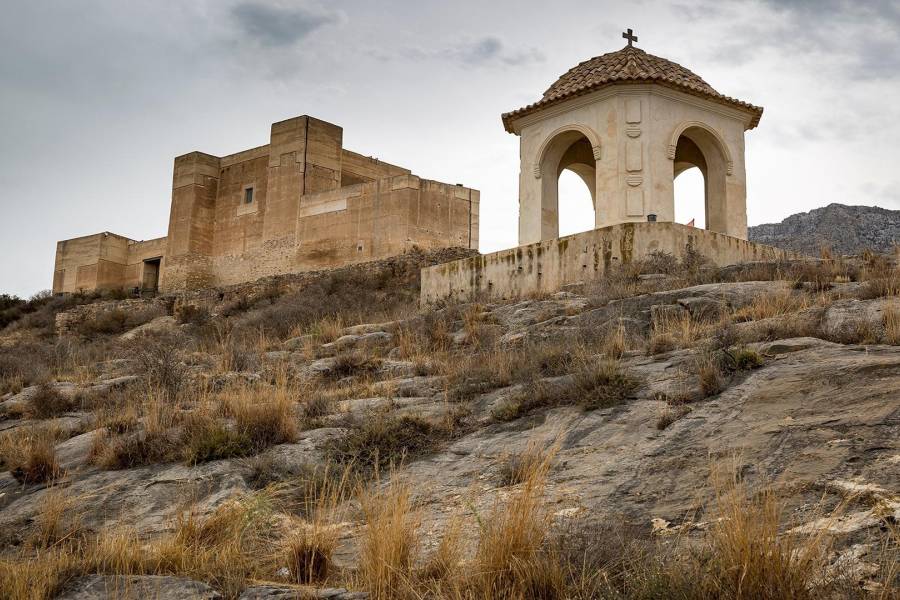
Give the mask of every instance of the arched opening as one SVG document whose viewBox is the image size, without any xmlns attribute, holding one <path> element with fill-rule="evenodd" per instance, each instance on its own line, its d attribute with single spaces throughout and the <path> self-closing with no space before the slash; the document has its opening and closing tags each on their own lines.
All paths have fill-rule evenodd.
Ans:
<svg viewBox="0 0 900 600">
<path fill-rule="evenodd" d="M 542 220 L 541 227 L 541 239 L 552 239 L 560 236 L 594 229 L 596 221 L 595 209 L 596 195 L 596 162 L 594 146 L 583 132 L 576 130 L 567 130 L 556 135 L 545 145 L 540 163 Z"/>
<path fill-rule="evenodd" d="M 678 137 L 675 147 L 673 172 L 674 182 L 674 218 L 677 223 L 690 224 L 693 219 L 693 226 L 723 233 L 727 231 L 726 178 L 729 162 L 727 152 L 716 134 L 702 126 L 691 126 L 684 129 Z"/>
</svg>

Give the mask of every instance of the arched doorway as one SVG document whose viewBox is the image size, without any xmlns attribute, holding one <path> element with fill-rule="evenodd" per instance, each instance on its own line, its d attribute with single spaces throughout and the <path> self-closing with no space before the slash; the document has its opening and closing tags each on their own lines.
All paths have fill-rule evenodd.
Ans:
<svg viewBox="0 0 900 600">
<path fill-rule="evenodd" d="M 551 137 L 542 149 L 538 172 L 541 179 L 541 239 L 552 239 L 560 236 L 593 229 L 596 222 L 596 145 L 580 130 L 565 130 Z M 560 220 L 562 209 L 564 220 Z M 584 184 L 578 185 L 578 178 Z"/>
<path fill-rule="evenodd" d="M 726 178 L 731 167 L 731 161 L 726 147 L 718 135 L 706 127 L 698 124 L 683 127 L 677 135 L 675 146 L 673 176 L 675 180 L 674 189 L 674 214 L 676 222 L 687 224 L 693 219 L 695 226 L 723 233 L 727 233 L 727 209 Z"/>
</svg>

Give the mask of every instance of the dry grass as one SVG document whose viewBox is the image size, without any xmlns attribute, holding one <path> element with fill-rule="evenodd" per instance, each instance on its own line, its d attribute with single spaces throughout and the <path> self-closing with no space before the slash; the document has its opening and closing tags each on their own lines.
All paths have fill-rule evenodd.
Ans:
<svg viewBox="0 0 900 600">
<path fill-rule="evenodd" d="M 479 598 L 561 598 L 558 570 L 551 568 L 552 564 L 546 560 L 541 551 L 548 534 L 550 522 L 548 513 L 544 510 L 542 498 L 547 475 L 558 448 L 558 442 L 542 452 L 533 441 L 531 450 L 536 456 L 520 474 L 521 486 L 506 503 L 498 503 L 486 517 L 480 520 L 480 535 L 472 567 L 474 572 L 470 583 Z"/>
<path fill-rule="evenodd" d="M 785 315 L 803 310 L 812 306 L 809 296 L 797 293 L 790 290 L 784 290 L 770 294 L 763 294 L 755 297 L 751 303 L 735 311 L 733 316 L 736 321 L 760 320 Z"/>
<path fill-rule="evenodd" d="M 677 348 L 692 348 L 701 340 L 710 337 L 720 327 L 720 323 L 701 322 L 694 320 L 686 311 L 679 316 L 663 316 L 655 321 L 649 339 L 647 352 L 651 355 L 667 352 Z"/>
<path fill-rule="evenodd" d="M 691 408 L 684 404 L 671 404 L 667 403 L 661 408 L 655 424 L 656 430 L 664 430 L 676 421 L 691 412 Z"/>
<path fill-rule="evenodd" d="M 894 302 L 884 308 L 883 318 L 884 334 L 884 343 L 891 345 L 900 345 L 900 303 Z"/>
<path fill-rule="evenodd" d="M 56 456 L 55 447 L 61 436 L 61 432 L 52 428 L 32 426 L 33 427 L 21 427 L 0 436 L 0 463 L 19 481 L 26 484 L 44 483 L 52 481 L 60 475 L 59 467 Z"/>
<path fill-rule="evenodd" d="M 746 598 L 779 600 L 785 598 L 813 598 L 816 585 L 822 582 L 828 558 L 828 543 L 823 534 L 804 536 L 781 534 L 783 505 L 769 488 L 752 495 L 743 483 L 732 480 L 725 482 L 714 482 L 716 491 L 715 518 L 706 541 L 706 553 L 710 561 L 697 566 L 700 586 L 732 598 Z"/>
<path fill-rule="evenodd" d="M 608 408 L 622 404 L 640 388 L 641 382 L 620 367 L 619 361 L 607 359 L 597 360 L 587 355 L 578 359 L 574 367 L 574 371 L 569 379 L 553 383 L 533 380 L 525 384 L 518 392 L 492 410 L 492 416 L 495 420 L 503 422 L 515 420 L 538 410 L 574 404 L 580 406 L 585 410 Z"/>
<path fill-rule="evenodd" d="M 419 525 L 419 517 L 412 504 L 410 487 L 398 477 L 392 477 L 388 483 L 382 486 L 380 481 L 376 481 L 373 486 L 360 492 L 359 497 L 366 526 L 361 542 L 359 565 L 361 583 L 369 592 L 374 600 L 396 599 L 411 596 L 412 567 L 418 545 L 417 532 Z"/>
<path fill-rule="evenodd" d="M 716 353 L 709 351 L 704 351 L 694 358 L 692 367 L 695 372 L 699 382 L 699 386 L 703 397 L 709 397 L 717 394 L 724 390 L 728 382 L 726 374 L 724 371 L 720 357 Z"/>
<path fill-rule="evenodd" d="M 330 466 L 326 466 L 321 475 L 302 480 L 303 506 L 291 508 L 307 515 L 307 519 L 291 527 L 291 532 L 284 542 L 284 551 L 292 581 L 305 584 L 325 582 L 332 569 L 332 555 L 338 543 L 339 533 L 339 513 L 344 502 L 349 497 L 350 469 L 346 468 L 336 477 L 331 474 Z M 273 489 L 277 496 L 285 487 L 275 485 Z"/>
</svg>

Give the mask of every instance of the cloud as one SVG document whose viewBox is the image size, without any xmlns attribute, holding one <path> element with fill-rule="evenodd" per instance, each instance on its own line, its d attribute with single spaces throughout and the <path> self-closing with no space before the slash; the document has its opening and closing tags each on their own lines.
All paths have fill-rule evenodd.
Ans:
<svg viewBox="0 0 900 600">
<path fill-rule="evenodd" d="M 817 62 L 838 68 L 850 80 L 900 80 L 900 4 L 893 0 L 874 0 L 864 3 L 845 0 L 759 0 L 755 3 L 732 1 L 725 6 L 735 11 L 728 17 L 733 23 L 729 28 L 728 42 L 716 49 L 713 59 L 734 64 L 746 64 L 763 50 L 773 50 L 788 55 L 819 55 Z M 717 2 L 707 2 L 699 6 L 694 6 L 694 12 L 709 9 L 721 13 L 723 5 Z"/>
<path fill-rule="evenodd" d="M 465 41 L 458 45 L 426 50 L 419 48 L 407 48 L 401 51 L 401 57 L 414 60 L 440 60 L 458 63 L 462 66 L 486 66 L 495 65 L 518 66 L 545 61 L 545 55 L 537 48 L 509 49 L 499 37 L 490 35 L 473 40 Z M 382 54 L 380 58 L 385 61 L 388 57 Z"/>
<path fill-rule="evenodd" d="M 257 1 L 239 3 L 231 9 L 231 15 L 242 31 L 264 46 L 276 47 L 292 45 L 324 26 L 340 22 L 340 13 L 329 12 L 300 5 L 289 7 Z"/>
</svg>

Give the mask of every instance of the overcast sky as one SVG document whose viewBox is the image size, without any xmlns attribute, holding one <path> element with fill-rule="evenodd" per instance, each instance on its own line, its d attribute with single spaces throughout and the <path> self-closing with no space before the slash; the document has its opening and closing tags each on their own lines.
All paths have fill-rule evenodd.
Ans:
<svg viewBox="0 0 900 600">
<path fill-rule="evenodd" d="M 55 241 L 106 230 L 142 240 L 167 234 L 173 157 L 196 149 L 219 156 L 267 143 L 270 123 L 306 113 L 343 126 L 345 147 L 411 168 L 419 176 L 481 189 L 481 250 L 490 251 L 515 245 L 517 225 L 518 138 L 503 131 L 499 114 L 535 101 L 557 77 L 579 61 L 623 47 L 622 30 L 631 26 L 639 37 L 638 47 L 689 67 L 722 93 L 766 107 L 760 126 L 747 134 L 748 208 L 750 224 L 777 221 L 790 214 L 836 202 L 900 208 L 900 2 L 816 0 L 787 2 L 702 0 L 698 2 L 431 1 L 179 0 L 3 0 L 0 28 L 0 292 L 28 295 L 51 286 Z M 563 180 L 563 229 L 576 230 L 587 209 L 586 192 Z"/>
</svg>

